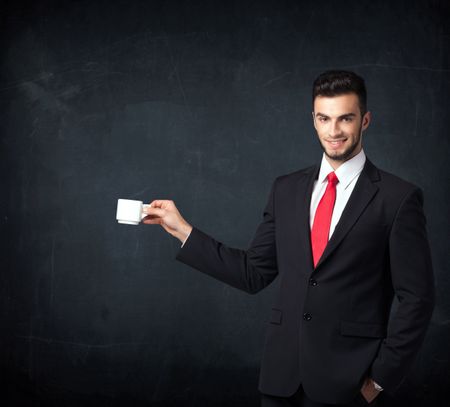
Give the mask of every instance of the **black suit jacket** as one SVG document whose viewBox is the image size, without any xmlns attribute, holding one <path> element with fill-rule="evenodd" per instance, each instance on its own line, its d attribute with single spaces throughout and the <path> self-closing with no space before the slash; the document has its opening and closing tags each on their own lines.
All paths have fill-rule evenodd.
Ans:
<svg viewBox="0 0 450 407">
<path fill-rule="evenodd" d="M 356 396 L 365 377 L 370 376 L 388 392 L 393 392 L 407 373 L 423 340 L 434 307 L 434 283 L 421 190 L 413 185 L 378 169 L 368 159 L 332 236 L 316 268 L 312 261 L 309 220 L 310 202 L 314 182 L 318 175 L 319 165 L 278 177 L 273 183 L 261 222 L 248 249 L 242 250 L 226 246 L 194 227 L 189 238 L 177 254 L 177 259 L 234 287 L 253 293 L 260 291 L 279 276 L 280 286 L 271 311 L 261 365 L 259 388 L 262 393 L 286 397 L 294 393 L 301 382 L 309 398 L 322 403 L 347 403 Z M 390 315 L 394 295 L 400 300 L 396 312 Z"/>
</svg>

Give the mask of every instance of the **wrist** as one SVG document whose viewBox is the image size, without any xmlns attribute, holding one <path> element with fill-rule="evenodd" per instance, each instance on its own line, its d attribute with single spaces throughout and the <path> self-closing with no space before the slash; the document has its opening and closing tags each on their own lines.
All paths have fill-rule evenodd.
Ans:
<svg viewBox="0 0 450 407">
<path fill-rule="evenodd" d="M 180 243 L 184 243 L 190 234 L 193 228 L 190 224 L 187 223 L 182 225 L 176 235 L 176 237 L 182 242 Z"/>
</svg>

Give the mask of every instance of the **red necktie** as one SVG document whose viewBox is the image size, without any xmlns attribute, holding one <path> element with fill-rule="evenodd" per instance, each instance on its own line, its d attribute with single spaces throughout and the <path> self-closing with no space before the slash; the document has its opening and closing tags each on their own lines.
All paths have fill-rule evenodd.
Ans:
<svg viewBox="0 0 450 407">
<path fill-rule="evenodd" d="M 311 231 L 311 239 L 313 258 L 314 266 L 315 268 L 327 244 L 328 240 L 332 215 L 336 197 L 336 185 L 339 181 L 334 172 L 332 172 L 327 175 L 328 182 L 326 190 L 319 203 L 315 213 L 313 225 Z"/>
</svg>

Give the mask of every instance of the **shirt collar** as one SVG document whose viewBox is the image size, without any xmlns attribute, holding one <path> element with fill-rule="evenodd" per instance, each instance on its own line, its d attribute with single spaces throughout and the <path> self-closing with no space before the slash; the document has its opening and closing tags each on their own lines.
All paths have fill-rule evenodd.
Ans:
<svg viewBox="0 0 450 407">
<path fill-rule="evenodd" d="M 322 183 L 326 181 L 329 173 L 334 171 L 339 181 L 339 183 L 345 190 L 356 176 L 360 174 L 364 166 L 366 160 L 366 156 L 362 148 L 359 153 L 339 166 L 335 171 L 327 160 L 324 152 L 322 159 L 320 170 L 318 178 L 318 182 Z"/>
</svg>

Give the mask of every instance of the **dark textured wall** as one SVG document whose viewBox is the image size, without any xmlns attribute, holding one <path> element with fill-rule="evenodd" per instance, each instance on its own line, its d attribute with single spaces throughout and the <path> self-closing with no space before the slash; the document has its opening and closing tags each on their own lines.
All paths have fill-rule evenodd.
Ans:
<svg viewBox="0 0 450 407">
<path fill-rule="evenodd" d="M 254 297 L 223 285 L 173 260 L 180 244 L 158 226 L 126 226 L 115 223 L 116 198 L 151 199 L 172 198 L 188 221 L 232 247 L 246 248 L 260 219 L 273 178 L 319 161 L 321 153 L 310 118 L 312 81 L 321 71 L 331 68 L 351 68 L 366 78 L 373 121 L 364 138 L 365 152 L 376 165 L 423 187 L 436 277 L 438 302 L 428 336 L 413 368 L 392 404 L 414 406 L 437 405 L 439 397 L 449 397 L 449 259 L 449 82 L 449 8 L 444 1 L 184 1 L 155 1 L 1 2 L 1 82 L 0 86 L 1 182 L 0 366 L 4 376 L 0 397 L 13 405 L 46 406 L 258 406 L 257 378 L 266 318 L 276 284 Z"/>
</svg>

